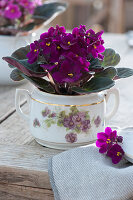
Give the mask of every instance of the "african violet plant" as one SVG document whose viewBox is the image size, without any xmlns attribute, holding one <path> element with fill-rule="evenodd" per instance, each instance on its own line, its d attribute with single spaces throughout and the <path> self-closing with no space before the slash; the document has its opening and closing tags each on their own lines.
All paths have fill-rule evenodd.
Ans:
<svg viewBox="0 0 133 200">
<path fill-rule="evenodd" d="M 62 12 L 66 9 L 67 5 L 66 3 L 60 2 L 47 2 L 43 3 L 42 0 L 0 0 L 0 34 L 3 35 L 15 35 L 19 32 L 25 32 L 30 31 L 39 26 L 48 20 L 53 18 L 56 15 Z"/>
<path fill-rule="evenodd" d="M 103 31 L 96 33 L 91 29 L 87 30 L 85 25 L 81 25 L 73 29 L 71 33 L 66 33 L 65 27 L 59 27 L 57 24 L 56 28 L 52 27 L 46 32 L 40 35 L 40 39 L 29 45 L 21 48 L 14 52 L 11 57 L 4 57 L 3 59 L 8 62 L 10 67 L 14 69 L 11 74 L 11 79 L 15 81 L 19 81 L 23 79 L 27 79 L 31 82 L 42 91 L 50 93 L 68 95 L 74 95 L 87 94 L 95 92 L 99 92 L 110 88 L 115 85 L 115 79 L 125 78 L 133 75 L 133 70 L 128 68 L 115 68 L 114 66 L 118 64 L 120 60 L 120 56 L 113 50 L 104 48 L 104 41 L 102 38 Z"/>
</svg>

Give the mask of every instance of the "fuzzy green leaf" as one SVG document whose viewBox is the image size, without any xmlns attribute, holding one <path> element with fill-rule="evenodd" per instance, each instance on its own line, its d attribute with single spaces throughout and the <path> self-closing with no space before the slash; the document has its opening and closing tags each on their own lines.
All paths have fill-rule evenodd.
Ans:
<svg viewBox="0 0 133 200">
<path fill-rule="evenodd" d="M 4 60 L 10 64 L 11 65 L 19 69 L 20 71 L 28 76 L 39 77 L 43 77 L 47 74 L 36 62 L 32 64 L 30 64 L 28 63 L 28 59 L 18 60 L 17 58 L 13 57 L 3 57 L 3 61 Z"/>
<path fill-rule="evenodd" d="M 106 49 L 103 54 L 104 56 L 104 58 L 102 62 L 101 60 L 101 65 L 102 67 L 115 66 L 119 63 L 120 59 L 119 53 L 118 55 L 114 50 L 109 48 L 110 49 Z"/>
<path fill-rule="evenodd" d="M 117 74 L 115 79 L 126 78 L 132 76 L 133 76 L 133 69 L 127 68 L 116 68 L 117 72 Z"/>
<path fill-rule="evenodd" d="M 30 31 L 34 29 L 35 27 L 39 25 L 39 26 L 45 22 L 45 24 L 46 24 L 50 23 L 53 19 L 61 13 L 65 11 L 68 5 L 67 3 L 63 2 L 45 2 L 43 5 L 36 7 L 33 15 L 32 16 L 33 21 L 32 21 L 21 27 L 20 31 Z"/>
<path fill-rule="evenodd" d="M 27 59 L 27 56 L 26 56 L 30 50 L 30 45 L 26 45 L 28 46 L 22 47 L 18 49 L 12 53 L 11 57 L 13 57 L 19 60 Z"/>
<path fill-rule="evenodd" d="M 17 69 L 15 69 L 11 72 L 10 77 L 11 79 L 15 81 L 20 81 L 24 79 L 21 74 L 21 72 Z"/>
<path fill-rule="evenodd" d="M 86 94 L 98 92 L 108 89 L 114 86 L 115 84 L 115 83 L 112 79 L 105 77 L 96 77 L 96 78 L 94 77 L 81 88 L 79 87 L 74 87 L 71 89 L 75 92 L 82 94 Z"/>
<path fill-rule="evenodd" d="M 109 67 L 100 72 L 95 74 L 95 77 L 107 77 L 113 79 L 115 77 L 116 73 L 116 69 L 113 67 Z"/>
<path fill-rule="evenodd" d="M 29 77 L 24 74 L 22 74 L 23 78 L 27 79 L 28 80 L 38 88 L 49 93 L 55 93 L 55 91 L 53 87 L 51 86 L 50 82 L 45 80 L 45 79 L 37 77 L 38 78 L 34 77 Z"/>
<path fill-rule="evenodd" d="M 45 22 L 48 20 L 51 21 L 53 19 L 58 15 L 66 10 L 67 6 L 67 3 L 63 2 L 46 2 L 42 5 L 37 7 L 36 8 L 32 17 L 34 19 L 39 19 L 41 20 L 42 18 L 43 22 Z"/>
</svg>

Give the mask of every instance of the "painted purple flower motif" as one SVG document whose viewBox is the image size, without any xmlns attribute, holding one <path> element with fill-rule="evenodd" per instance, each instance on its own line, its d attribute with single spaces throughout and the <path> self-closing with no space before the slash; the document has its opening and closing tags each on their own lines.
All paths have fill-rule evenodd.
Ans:
<svg viewBox="0 0 133 200">
<path fill-rule="evenodd" d="M 98 138 L 96 142 L 96 146 L 100 148 L 99 151 L 100 153 L 104 153 L 107 152 L 108 149 L 110 149 L 117 136 L 117 134 L 116 130 L 112 131 L 113 130 L 109 127 L 106 127 L 105 130 L 105 132 L 101 132 L 97 134 L 97 138 Z"/>
<path fill-rule="evenodd" d="M 28 63 L 31 64 L 35 62 L 35 60 L 36 62 L 40 52 L 40 45 L 38 41 L 33 41 L 35 42 L 30 44 L 30 50 L 32 51 L 28 52 L 27 56 L 28 58 Z"/>
<path fill-rule="evenodd" d="M 65 138 L 67 142 L 72 143 L 76 142 L 77 140 L 77 134 L 73 133 L 68 133 L 70 134 L 66 134 Z"/>
<path fill-rule="evenodd" d="M 33 122 L 33 126 L 36 127 L 38 126 L 39 128 L 41 126 L 39 121 L 36 117 Z"/>
<path fill-rule="evenodd" d="M 123 158 L 124 154 L 124 152 L 121 146 L 117 144 L 115 144 L 108 150 L 107 155 L 108 156 L 111 158 L 112 158 L 113 165 L 114 164 L 115 164 L 119 163 L 122 158 Z"/>
<path fill-rule="evenodd" d="M 45 110 L 42 111 L 42 116 L 45 117 L 49 115 L 51 111 L 47 108 L 49 107 L 46 107 Z"/>
<path fill-rule="evenodd" d="M 50 114 L 49 117 L 52 118 L 56 117 L 56 112 L 55 114 L 54 112 Z"/>
<path fill-rule="evenodd" d="M 99 126 L 101 122 L 101 120 L 100 116 L 96 116 L 98 117 L 94 120 L 94 122 L 96 126 L 96 127 L 100 127 Z"/>
<path fill-rule="evenodd" d="M 87 132 L 91 127 L 91 125 L 90 120 L 86 120 L 84 121 L 83 121 L 81 125 L 81 129 L 83 132 Z"/>
<path fill-rule="evenodd" d="M 22 14 L 18 6 L 14 4 L 9 4 L 6 8 L 4 14 L 6 18 L 11 19 L 15 19 L 20 18 Z"/>
<path fill-rule="evenodd" d="M 76 126 L 73 120 L 72 121 L 72 116 L 68 116 L 70 117 L 65 117 L 63 121 L 64 128 L 65 127 L 73 130 L 75 127 Z"/>
<path fill-rule="evenodd" d="M 85 120 L 85 112 L 78 112 L 77 114 L 73 115 L 72 120 L 73 120 L 75 124 L 78 124 L 83 123 L 81 122 Z"/>
</svg>

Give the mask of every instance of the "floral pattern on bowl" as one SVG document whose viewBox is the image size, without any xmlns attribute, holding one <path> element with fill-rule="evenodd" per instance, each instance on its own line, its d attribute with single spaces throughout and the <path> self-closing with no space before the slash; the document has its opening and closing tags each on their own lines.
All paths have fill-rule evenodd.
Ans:
<svg viewBox="0 0 133 200">
<path fill-rule="evenodd" d="M 75 133 L 68 133 L 70 134 L 66 134 L 65 138 L 67 142 L 72 143 L 76 142 L 77 140 L 77 134 Z"/>
<path fill-rule="evenodd" d="M 65 110 L 60 111 L 58 112 L 54 112 L 47 107 L 46 106 L 44 110 L 42 110 L 41 115 L 43 119 L 42 123 L 41 125 L 39 121 L 36 117 L 36 119 L 34 119 L 33 124 L 34 127 L 44 127 L 45 124 L 45 127 L 49 128 L 53 125 L 55 124 L 59 127 L 63 127 L 67 130 L 65 131 L 73 131 L 67 134 L 66 134 L 65 138 L 67 142 L 73 143 L 77 141 L 77 134 L 84 133 L 88 134 L 92 126 L 92 122 L 94 124 L 97 129 L 99 127 L 101 123 L 101 119 L 100 116 L 93 117 L 92 121 L 90 118 L 89 111 L 79 111 L 77 107 L 75 106 L 72 107 L 70 107 L 68 114 L 67 114 Z"/>
</svg>

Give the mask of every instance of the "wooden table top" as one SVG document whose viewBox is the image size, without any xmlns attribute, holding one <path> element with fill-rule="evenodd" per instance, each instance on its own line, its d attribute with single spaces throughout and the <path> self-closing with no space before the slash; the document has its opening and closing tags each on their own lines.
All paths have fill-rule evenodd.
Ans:
<svg viewBox="0 0 133 200">
<path fill-rule="evenodd" d="M 34 139 L 30 133 L 28 125 L 15 111 L 14 102 L 16 86 L 12 87 L 13 86 L 0 86 L 0 199 L 13 200 L 19 199 L 20 200 L 30 200 L 34 199 L 41 200 L 52 200 L 54 199 L 49 180 L 48 173 L 48 158 L 62 151 L 46 148 L 45 148 L 36 143 Z M 120 104 L 119 109 L 117 113 L 112 119 L 109 123 L 114 126 L 118 126 L 122 127 L 129 126 L 133 126 L 133 77 L 121 80 L 116 83 L 116 85 L 120 90 Z M 125 67 L 129 67 L 133 68 L 133 50 L 128 47 L 126 43 L 126 39 L 125 35 L 120 34 L 116 35 L 112 34 L 105 34 L 104 38 L 105 40 L 106 47 L 111 47 L 115 49 L 119 52 L 122 58 L 119 66 Z M 28 83 L 21 85 L 17 86 L 19 88 L 26 88 L 31 91 L 34 88 Z M 27 106 L 25 103 L 25 99 L 22 99 L 22 108 L 27 112 Z"/>
</svg>

